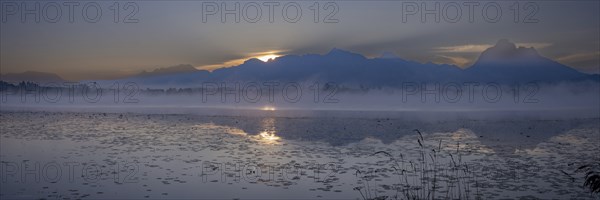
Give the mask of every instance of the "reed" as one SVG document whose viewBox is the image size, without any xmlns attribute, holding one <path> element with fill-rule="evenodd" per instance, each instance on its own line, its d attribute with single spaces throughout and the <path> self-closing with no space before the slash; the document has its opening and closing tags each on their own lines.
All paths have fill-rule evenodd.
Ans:
<svg viewBox="0 0 600 200">
<path fill-rule="evenodd" d="M 588 164 L 580 166 L 575 172 L 585 174 L 583 186 L 589 189 L 591 193 L 600 194 L 600 161 L 596 162 L 598 163 L 592 164 Z"/>
<path fill-rule="evenodd" d="M 432 146 L 426 141 L 422 132 L 415 128 L 417 135 L 417 143 L 419 146 L 419 155 L 417 160 L 405 160 L 403 153 L 397 157 L 386 151 L 377 151 L 370 156 L 381 155 L 388 157 L 394 171 L 398 177 L 398 181 L 394 196 L 384 196 L 371 193 L 370 177 L 365 175 L 359 170 L 356 171 L 357 176 L 363 180 L 363 186 L 354 188 L 359 192 L 364 200 L 381 199 L 403 199 L 412 200 L 445 199 L 481 199 L 478 182 L 474 173 L 467 163 L 463 163 L 460 148 L 460 143 L 456 143 L 456 151 L 445 152 L 442 148 L 442 140 L 437 141 Z M 449 160 L 446 164 L 441 161 L 443 153 L 447 153 Z M 475 192 L 471 192 L 474 188 Z"/>
</svg>

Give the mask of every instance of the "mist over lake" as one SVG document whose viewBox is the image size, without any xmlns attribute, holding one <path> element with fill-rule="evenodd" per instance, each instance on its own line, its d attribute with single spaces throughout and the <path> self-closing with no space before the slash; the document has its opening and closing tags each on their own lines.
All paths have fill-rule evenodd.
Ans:
<svg viewBox="0 0 600 200">
<path fill-rule="evenodd" d="M 301 0 L 270 1 L 146 0 L 142 1 L 98 0 L 75 1 L 1 0 L 0 5 L 0 199 L 345 199 L 368 200 L 600 199 L 600 0 L 478 1 L 345 0 L 341 1 Z"/>
</svg>

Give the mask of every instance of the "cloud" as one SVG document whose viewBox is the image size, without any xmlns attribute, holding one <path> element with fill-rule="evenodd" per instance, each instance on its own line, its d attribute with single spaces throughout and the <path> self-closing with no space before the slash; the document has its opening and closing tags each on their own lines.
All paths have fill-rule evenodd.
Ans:
<svg viewBox="0 0 600 200">
<path fill-rule="evenodd" d="M 479 53 L 493 46 L 494 45 L 488 44 L 467 44 L 465 45 L 448 46 L 444 47 L 436 47 L 435 46 L 434 51 L 438 52 L 451 53 Z M 533 47 L 537 49 L 540 49 L 548 47 L 552 45 L 551 43 L 517 43 L 515 44 L 519 47 Z"/>
<path fill-rule="evenodd" d="M 239 65 L 252 58 L 259 58 L 259 59 L 267 57 L 277 57 L 281 56 L 282 51 L 276 50 L 278 51 L 269 51 L 253 53 L 247 55 L 241 58 L 239 58 L 228 60 L 224 62 L 214 64 L 204 65 L 197 67 L 199 69 L 212 71 L 220 68 L 224 68 L 231 67 Z"/>
<path fill-rule="evenodd" d="M 590 73 L 600 73 L 599 59 L 600 57 L 600 51 L 595 51 L 597 52 L 588 52 L 572 54 L 556 58 L 556 61 L 563 63 L 570 66 L 573 66 L 579 70 L 582 71 Z"/>
<path fill-rule="evenodd" d="M 442 61 L 441 63 L 453 64 L 458 66 L 463 67 L 472 62 L 472 60 L 467 58 L 457 56 L 453 56 L 437 55 Z"/>
<path fill-rule="evenodd" d="M 481 52 L 488 48 L 492 47 L 494 45 L 480 44 L 470 44 L 466 45 L 451 46 L 443 47 L 437 47 L 433 49 L 438 52 L 453 53 L 472 53 Z"/>
<path fill-rule="evenodd" d="M 211 71 L 221 68 L 223 68 L 235 66 L 242 64 L 245 60 L 247 60 L 246 58 L 242 58 L 240 59 L 236 59 L 227 61 L 222 63 L 216 64 L 204 65 L 197 67 L 199 69 Z"/>
<path fill-rule="evenodd" d="M 600 55 L 600 51 L 596 51 L 598 52 L 590 52 L 573 54 L 556 58 L 557 61 L 562 62 L 574 62 L 590 60 L 598 59 L 598 58 Z"/>
<path fill-rule="evenodd" d="M 532 47 L 536 49 L 542 49 L 547 47 L 552 46 L 552 43 L 516 43 L 516 46 L 519 47 Z"/>
</svg>

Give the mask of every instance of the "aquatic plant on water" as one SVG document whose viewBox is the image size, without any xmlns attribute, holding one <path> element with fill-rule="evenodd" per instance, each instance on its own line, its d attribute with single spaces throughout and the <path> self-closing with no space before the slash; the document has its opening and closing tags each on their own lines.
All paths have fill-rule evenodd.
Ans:
<svg viewBox="0 0 600 200">
<path fill-rule="evenodd" d="M 460 150 L 460 143 L 456 143 L 456 151 L 446 152 L 450 159 L 449 163 L 441 163 L 439 158 L 443 155 L 442 146 L 442 140 L 437 141 L 435 145 L 427 145 L 422 133 L 416 129 L 414 131 L 418 134 L 417 141 L 419 148 L 419 158 L 415 161 L 405 159 L 403 153 L 397 157 L 386 151 L 377 151 L 370 156 L 381 155 L 388 157 L 393 166 L 391 167 L 398 176 L 398 184 L 395 184 L 395 194 L 391 196 L 378 195 L 369 182 L 373 178 L 357 169 L 355 173 L 357 177 L 364 181 L 364 186 L 355 187 L 354 190 L 359 192 L 363 200 L 382 199 L 406 199 L 410 200 L 433 199 L 482 199 L 479 192 L 478 181 L 468 164 L 462 161 L 462 156 Z M 374 195 L 372 191 L 375 191 Z"/>
</svg>

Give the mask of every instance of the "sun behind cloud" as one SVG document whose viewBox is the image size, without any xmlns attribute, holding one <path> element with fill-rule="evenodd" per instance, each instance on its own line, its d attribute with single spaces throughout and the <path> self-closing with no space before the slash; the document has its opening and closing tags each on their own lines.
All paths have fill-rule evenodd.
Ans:
<svg viewBox="0 0 600 200">
<path fill-rule="evenodd" d="M 258 59 L 264 62 L 267 62 L 272 59 L 282 56 L 282 55 L 277 52 L 281 51 L 266 51 L 264 52 L 252 53 L 245 57 L 240 58 L 226 61 L 222 63 L 213 64 L 209 65 L 198 66 L 199 69 L 207 70 L 211 71 L 216 69 L 230 67 L 239 65 L 245 62 L 246 60 L 254 58 Z"/>
<path fill-rule="evenodd" d="M 268 62 L 269 60 L 274 59 L 280 56 L 281 55 L 273 54 L 266 54 L 268 55 L 263 55 L 256 58 L 264 62 Z"/>
</svg>

